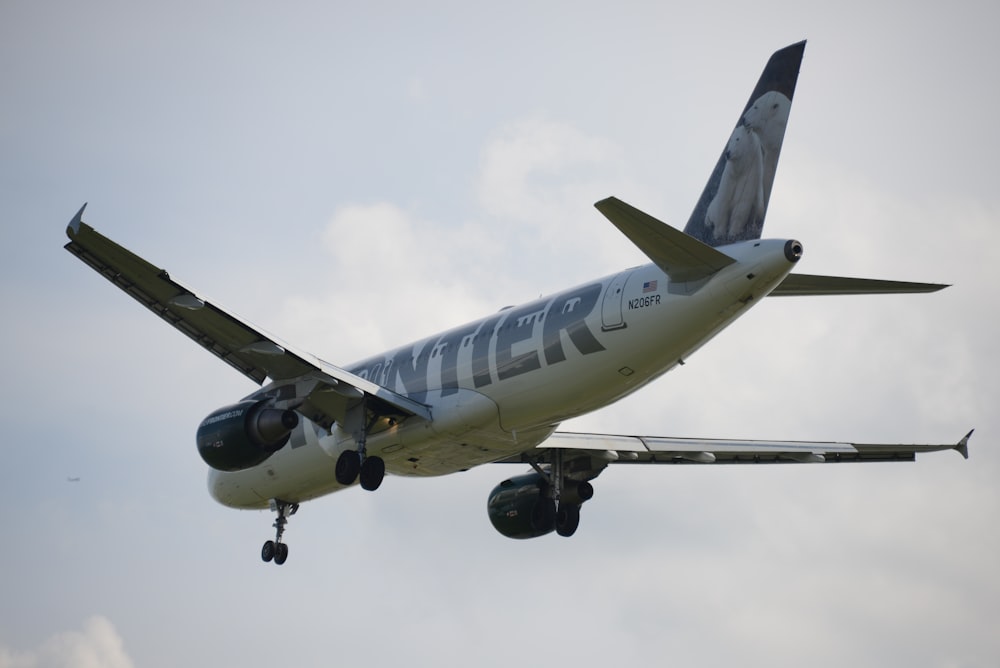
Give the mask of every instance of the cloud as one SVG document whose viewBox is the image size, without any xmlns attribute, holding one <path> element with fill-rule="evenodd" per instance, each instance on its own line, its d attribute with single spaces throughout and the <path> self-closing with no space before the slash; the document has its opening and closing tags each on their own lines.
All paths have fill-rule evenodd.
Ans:
<svg viewBox="0 0 1000 668">
<path fill-rule="evenodd" d="M 629 266 L 647 263 L 647 258 L 593 208 L 594 203 L 611 195 L 624 196 L 654 215 L 666 216 L 657 209 L 660 197 L 643 179 L 632 176 L 623 146 L 608 137 L 589 133 L 570 122 L 537 117 L 528 117 L 502 124 L 493 132 L 481 150 L 475 192 L 486 226 L 502 235 L 505 257 L 499 257 L 498 267 L 515 260 L 518 274 L 524 275 L 535 289 L 554 290 Z"/>
<path fill-rule="evenodd" d="M 509 123 L 503 126 L 482 152 L 478 194 L 483 207 L 494 216 L 530 221 L 564 215 L 563 196 L 567 190 L 575 190 L 601 176 L 609 161 L 621 162 L 621 149 L 608 140 L 587 135 L 569 124 L 534 118 Z"/>
<path fill-rule="evenodd" d="M 573 283 L 567 270 L 580 269 L 580 282 L 607 268 L 608 272 L 637 259 L 633 247 L 595 212 L 590 203 L 612 192 L 621 180 L 621 150 L 605 138 L 588 135 L 568 124 L 534 118 L 503 125 L 484 146 L 473 187 L 480 204 L 476 217 L 455 220 L 455 214 L 430 216 L 392 202 L 348 203 L 337 208 L 322 234 L 322 245 L 331 262 L 324 267 L 309 266 L 303 289 L 285 299 L 281 331 L 289 340 L 338 364 L 480 317 L 505 305 L 521 302 Z M 567 234 L 567 230 L 586 225 L 588 234 Z M 330 350 L 330 333 L 334 332 L 338 348 Z M 600 243 L 605 234 L 616 243 Z"/>
<path fill-rule="evenodd" d="M 133 668 L 134 664 L 124 649 L 123 640 L 109 620 L 101 616 L 96 616 L 85 620 L 82 631 L 69 631 L 55 635 L 42 643 L 38 650 L 14 651 L 0 646 L 0 668 Z"/>
<path fill-rule="evenodd" d="M 302 289 L 284 300 L 281 330 L 290 341 L 341 364 L 439 330 L 444 326 L 461 324 L 491 309 L 490 291 L 475 292 L 475 285 L 483 270 L 477 259 L 490 252 L 490 245 L 473 229 L 449 226 L 447 221 L 424 220 L 388 201 L 365 204 L 351 204 L 338 208 L 323 232 L 323 246 L 331 262 L 305 269 Z M 433 306 L 428 304 L 433 294 Z"/>
<path fill-rule="evenodd" d="M 428 98 L 428 94 L 427 87 L 424 80 L 416 75 L 408 79 L 406 83 L 406 90 L 407 96 L 412 102 L 422 103 L 426 102 Z"/>
</svg>

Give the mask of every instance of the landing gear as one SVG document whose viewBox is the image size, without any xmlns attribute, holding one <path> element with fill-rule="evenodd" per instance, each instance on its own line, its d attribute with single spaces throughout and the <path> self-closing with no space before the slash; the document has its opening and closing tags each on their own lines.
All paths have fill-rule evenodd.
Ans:
<svg viewBox="0 0 1000 668">
<path fill-rule="evenodd" d="M 262 547 L 261 556 L 263 561 L 268 562 L 273 560 L 275 564 L 282 565 L 287 560 L 288 552 L 288 545 L 284 543 L 276 543 L 271 540 L 267 540 Z"/>
<path fill-rule="evenodd" d="M 579 482 L 567 478 L 564 473 L 563 451 L 554 448 L 551 452 L 552 459 L 550 467 L 547 471 L 533 461 L 530 465 L 547 480 L 547 498 L 540 499 L 532 515 L 532 523 L 537 527 L 543 524 L 551 529 L 553 524 L 558 535 L 568 538 L 575 533 L 579 525 L 581 507 L 583 503 L 593 497 L 594 491 L 592 484 L 588 481 Z"/>
<path fill-rule="evenodd" d="M 360 484 L 362 488 L 368 491 L 374 491 L 380 486 L 384 478 L 385 472 L 385 464 L 383 459 L 375 456 L 365 458 L 360 467 Z"/>
<path fill-rule="evenodd" d="M 384 479 L 385 471 L 385 464 L 383 459 L 377 456 L 365 457 L 363 461 L 361 455 L 356 451 L 349 450 L 341 453 L 337 461 L 335 469 L 335 476 L 338 483 L 345 486 L 353 484 L 360 477 L 360 484 L 363 489 L 370 491 L 378 489 Z"/>
<path fill-rule="evenodd" d="M 556 514 L 555 523 L 556 531 L 560 536 L 569 537 L 575 533 L 579 525 L 580 517 L 580 505 L 562 502 Z"/>
<path fill-rule="evenodd" d="M 361 459 L 359 455 L 356 451 L 348 450 L 341 453 L 337 461 L 335 469 L 335 476 L 338 483 L 345 486 L 353 484 L 358 477 L 361 467 Z"/>
<path fill-rule="evenodd" d="M 338 458 L 335 469 L 335 478 L 339 484 L 347 486 L 352 484 L 360 477 L 360 484 L 363 489 L 370 491 L 378 489 L 384 479 L 385 471 L 385 463 L 382 458 L 375 456 L 367 456 L 366 448 L 367 436 L 380 417 L 376 414 L 367 419 L 367 403 L 363 401 L 348 414 L 348 421 L 356 427 L 352 432 L 357 446 L 356 450 L 343 451 Z"/>
<path fill-rule="evenodd" d="M 550 498 L 544 496 L 539 498 L 532 510 L 531 517 L 531 528 L 537 530 L 544 532 L 551 531 L 557 516 L 556 506 L 554 501 Z"/>
<path fill-rule="evenodd" d="M 277 511 L 277 517 L 273 525 L 276 530 L 275 540 L 269 540 L 264 543 L 261 550 L 261 557 L 264 562 L 273 562 L 278 565 L 282 565 L 288 558 L 288 545 L 282 542 L 282 538 L 289 516 L 294 515 L 298 509 L 298 504 L 272 499 L 270 504 L 272 511 Z"/>
<path fill-rule="evenodd" d="M 261 557 L 264 562 L 270 562 L 273 560 L 275 564 L 282 565 L 287 558 L 288 551 L 285 543 L 276 543 L 272 540 L 268 540 L 264 544 L 261 551 Z M 278 548 L 283 548 L 280 558 Z"/>
</svg>

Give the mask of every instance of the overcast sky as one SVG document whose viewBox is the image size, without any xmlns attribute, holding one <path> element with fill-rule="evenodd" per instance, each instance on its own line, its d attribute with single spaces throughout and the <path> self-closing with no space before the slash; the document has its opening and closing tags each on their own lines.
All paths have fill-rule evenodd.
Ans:
<svg viewBox="0 0 1000 668">
<path fill-rule="evenodd" d="M 0 405 L 0 498 L 6 534 L 0 560 L 0 668 L 395 665 L 692 665 L 986 668 L 1000 663 L 1000 497 L 998 301 L 1000 230 L 996 2 L 699 3 L 679 13 L 672 2 L 365 3 L 311 2 L 61 2 L 8 0 L 0 4 L 0 356 L 7 389 Z M 646 260 L 591 204 L 611 194 L 682 227 L 766 60 L 775 49 L 809 38 L 764 235 L 798 238 L 806 248 L 799 271 L 955 284 L 933 295 L 767 300 L 674 372 L 624 401 L 567 425 L 575 429 L 655 435 L 951 443 L 976 426 L 969 462 L 949 451 L 899 465 L 750 467 L 616 467 L 601 474 L 576 536 L 511 542 L 493 531 L 484 512 L 488 490 L 520 467 L 488 467 L 430 481 L 389 478 L 375 495 L 354 489 L 304 505 L 288 527 L 289 562 L 281 568 L 259 562 L 260 544 L 273 534 L 271 513 L 224 509 L 209 498 L 193 432 L 203 416 L 256 387 L 131 301 L 62 249 L 65 224 L 86 200 L 86 221 L 205 295 L 298 346 L 339 364 Z"/>
</svg>

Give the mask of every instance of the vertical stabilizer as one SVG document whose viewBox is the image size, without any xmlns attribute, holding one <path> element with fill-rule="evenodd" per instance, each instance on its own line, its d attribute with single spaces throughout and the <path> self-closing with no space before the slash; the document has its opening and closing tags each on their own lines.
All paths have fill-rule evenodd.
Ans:
<svg viewBox="0 0 1000 668">
<path fill-rule="evenodd" d="M 804 41 L 781 49 L 771 56 L 732 133 L 684 230 L 688 234 L 711 246 L 718 246 L 743 240 L 760 238 L 772 186 L 805 45 Z"/>
</svg>

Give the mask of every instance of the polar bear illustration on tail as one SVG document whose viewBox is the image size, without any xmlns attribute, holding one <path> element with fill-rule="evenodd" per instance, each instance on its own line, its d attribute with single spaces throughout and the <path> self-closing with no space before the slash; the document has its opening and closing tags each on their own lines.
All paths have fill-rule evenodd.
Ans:
<svg viewBox="0 0 1000 668">
<path fill-rule="evenodd" d="M 685 233 L 711 246 L 719 246 L 761 237 L 771 191 L 797 80 L 805 43 L 800 42 L 774 53 L 767 64 L 740 115 L 684 229 Z"/>
<path fill-rule="evenodd" d="M 712 233 L 716 242 L 742 238 L 746 232 L 762 224 L 773 181 L 791 104 L 789 99 L 778 91 L 768 91 L 753 101 L 741 117 L 728 142 L 724 153 L 725 163 L 718 188 L 706 211 L 704 224 Z"/>
<path fill-rule="evenodd" d="M 778 159 L 789 116 L 791 101 L 782 93 L 775 91 L 768 91 L 754 101 L 742 117 L 742 123 L 757 136 L 760 143 L 763 160 L 763 185 L 765 202 L 768 198 L 775 176 Z"/>
<path fill-rule="evenodd" d="M 733 131 L 724 154 L 726 162 L 717 191 L 706 212 L 705 225 L 713 231 L 714 239 L 721 240 L 735 238 L 745 229 L 763 217 L 764 209 L 764 196 L 763 183 L 764 169 L 762 148 L 758 136 L 747 126 L 741 122 Z"/>
</svg>

